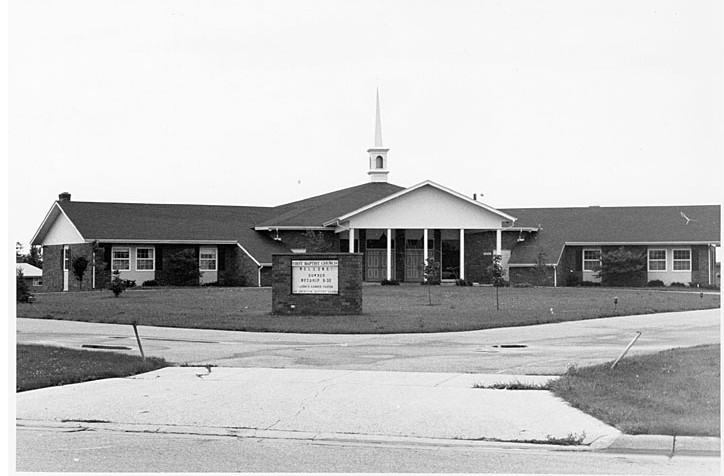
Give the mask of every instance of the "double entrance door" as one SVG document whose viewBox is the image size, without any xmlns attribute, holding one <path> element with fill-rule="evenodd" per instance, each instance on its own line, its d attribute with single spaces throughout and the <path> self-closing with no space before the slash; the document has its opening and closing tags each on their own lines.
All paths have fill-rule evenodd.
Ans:
<svg viewBox="0 0 724 476">
<path fill-rule="evenodd" d="M 367 249 L 365 252 L 365 280 L 373 282 L 381 281 L 387 278 L 387 254 L 386 250 L 376 249 Z M 404 252 L 404 282 L 422 282 L 423 278 L 424 264 L 424 255 L 423 250 L 412 249 Z M 396 278 L 396 261 L 393 249 L 392 269 L 391 272 L 392 279 Z"/>
</svg>

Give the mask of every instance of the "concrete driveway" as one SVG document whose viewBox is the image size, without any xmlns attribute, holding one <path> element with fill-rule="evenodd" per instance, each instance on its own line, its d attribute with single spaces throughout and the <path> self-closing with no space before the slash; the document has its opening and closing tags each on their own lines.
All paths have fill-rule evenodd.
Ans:
<svg viewBox="0 0 724 476">
<path fill-rule="evenodd" d="M 230 367 L 303 368 L 422 372 L 441 372 L 557 375 L 563 373 L 569 365 L 585 366 L 615 360 L 639 330 L 643 333 L 628 355 L 657 352 L 669 348 L 720 343 L 721 309 L 708 310 L 618 317 L 531 326 L 451 333 L 376 335 L 319 335 L 264 333 L 147 327 L 138 327 L 145 355 L 162 357 L 173 363 Z M 17 319 L 17 342 L 46 344 L 73 347 L 92 346 L 138 355 L 138 346 L 131 326 L 34 319 Z"/>
</svg>

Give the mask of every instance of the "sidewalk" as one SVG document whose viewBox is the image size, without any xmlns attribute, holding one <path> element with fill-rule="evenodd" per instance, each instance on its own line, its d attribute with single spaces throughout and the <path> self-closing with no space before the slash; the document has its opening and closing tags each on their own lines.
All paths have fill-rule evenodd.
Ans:
<svg viewBox="0 0 724 476">
<path fill-rule="evenodd" d="M 719 455 L 719 438 L 677 438 L 669 437 L 631 437 L 570 406 L 545 390 L 502 390 L 473 388 L 474 384 L 489 384 L 513 381 L 533 384 L 545 382 L 556 377 L 475 374 L 293 369 L 197 367 L 174 367 L 123 379 L 110 379 L 25 392 L 17 395 L 17 425 L 37 428 L 62 426 L 75 429 L 90 428 L 110 431 L 203 434 L 240 437 L 302 439 L 433 445 L 466 445 L 504 443 L 531 444 L 553 449 L 676 454 Z M 580 445 L 559 446 L 570 439 L 580 439 Z"/>
</svg>

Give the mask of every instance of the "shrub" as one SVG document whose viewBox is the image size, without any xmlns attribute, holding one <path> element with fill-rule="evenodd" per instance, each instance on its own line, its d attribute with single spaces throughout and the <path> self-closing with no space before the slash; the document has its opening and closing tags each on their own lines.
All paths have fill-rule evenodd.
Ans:
<svg viewBox="0 0 724 476">
<path fill-rule="evenodd" d="M 218 271 L 218 282 L 220 286 L 237 287 L 242 287 L 247 286 L 246 278 L 240 271 L 236 270 L 228 270 L 224 271 Z"/>
<path fill-rule="evenodd" d="M 585 287 L 600 287 L 601 285 L 601 283 L 599 282 L 587 281 L 581 281 L 579 284 L 580 286 Z"/>
<path fill-rule="evenodd" d="M 513 284 L 513 287 L 518 288 L 529 288 L 533 287 L 533 285 L 529 283 L 524 282 L 522 283 L 517 283 Z"/>
<path fill-rule="evenodd" d="M 571 273 L 566 276 L 566 286 L 569 287 L 573 287 L 580 286 L 581 284 L 581 280 L 576 274 L 572 273 Z"/>
<path fill-rule="evenodd" d="M 136 286 L 136 281 L 134 280 L 123 280 L 124 284 L 126 288 L 132 288 Z"/>
<path fill-rule="evenodd" d="M 218 282 L 219 281 L 213 281 L 215 282 L 211 282 L 203 283 L 202 286 L 205 287 L 218 287 L 220 286 Z"/>
<path fill-rule="evenodd" d="M 154 287 L 158 286 L 158 282 L 154 279 L 152 280 L 148 280 L 143 282 L 142 285 L 144 287 Z"/>
<path fill-rule="evenodd" d="M 663 281 L 658 279 L 654 280 L 652 280 L 647 283 L 647 286 L 652 287 L 663 287 L 664 285 Z"/>
<path fill-rule="evenodd" d="M 387 285 L 399 285 L 400 283 L 396 280 L 393 279 L 391 280 L 384 279 L 380 284 L 384 286 Z"/>
<path fill-rule="evenodd" d="M 16 298 L 17 302 L 25 303 L 32 302 L 32 294 L 29 289 L 23 273 L 21 269 L 17 269 L 16 274 Z"/>
<path fill-rule="evenodd" d="M 673 287 L 687 287 L 684 283 L 678 282 L 673 282 L 668 286 Z"/>
<path fill-rule="evenodd" d="M 113 293 L 115 297 L 119 297 L 120 294 L 126 289 L 125 280 L 121 279 L 119 270 L 115 270 L 113 273 L 113 277 L 111 281 L 108 286 Z"/>
</svg>

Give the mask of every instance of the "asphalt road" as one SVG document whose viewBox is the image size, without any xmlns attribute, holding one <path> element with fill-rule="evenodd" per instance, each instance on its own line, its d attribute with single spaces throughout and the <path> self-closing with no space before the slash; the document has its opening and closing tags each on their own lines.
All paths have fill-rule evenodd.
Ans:
<svg viewBox="0 0 724 476">
<path fill-rule="evenodd" d="M 332 472 L 500 473 L 511 474 L 621 474 L 720 475 L 720 458 L 658 455 L 629 455 L 547 450 L 509 444 L 422 445 L 348 442 L 320 442 L 299 440 L 225 437 L 198 435 L 160 435 L 156 434 L 106 431 L 78 431 L 20 428 L 17 432 L 17 471 L 40 472 Z"/>
<path fill-rule="evenodd" d="M 302 368 L 426 372 L 453 372 L 560 375 L 571 365 L 583 366 L 611 361 L 618 357 L 639 330 L 643 333 L 627 355 L 657 352 L 668 348 L 720 343 L 720 309 L 698 311 L 619 317 L 533 326 L 450 333 L 377 335 L 319 335 L 260 333 L 150 327 L 138 327 L 145 355 L 162 357 L 173 363 L 233 367 Z M 131 326 L 33 319 L 17 319 L 17 342 L 56 345 L 78 348 L 92 346 L 138 355 L 139 349 Z"/>
<path fill-rule="evenodd" d="M 232 431 L 233 435 L 190 432 L 187 425 L 207 414 L 220 418 L 216 427 L 247 425 L 223 417 L 230 407 L 238 410 L 233 414 L 258 418 L 273 401 L 293 424 L 313 410 L 326 418 L 309 420 L 318 425 L 321 420 L 337 426 L 344 419 L 364 418 L 370 409 L 355 408 L 345 413 L 345 402 L 330 390 L 346 388 L 339 385 L 299 396 L 296 406 L 283 403 L 291 397 L 293 385 L 281 384 L 275 398 L 263 396 L 271 388 L 258 382 L 259 399 L 250 399 L 251 385 L 234 386 L 226 374 L 261 368 L 310 369 L 427 372 L 450 372 L 506 375 L 562 374 L 569 365 L 586 365 L 614 360 L 639 330 L 643 333 L 629 355 L 653 352 L 669 348 L 720 342 L 720 309 L 682 313 L 621 317 L 527 327 L 440 334 L 372 335 L 326 335 L 272 334 L 146 327 L 139 328 L 145 355 L 164 357 L 172 363 L 237 367 L 210 371 L 224 386 L 197 387 L 181 383 L 172 393 L 166 390 L 162 379 L 154 386 L 149 376 L 87 383 L 30 392 L 18 401 L 19 421 L 15 459 L 17 471 L 142 472 L 438 472 L 580 474 L 720 474 L 720 458 L 681 455 L 611 454 L 538 445 L 469 440 L 422 444 L 411 438 L 345 441 L 343 427 L 332 440 L 323 441 L 241 429 Z M 139 353 L 132 327 L 63 321 L 17 319 L 17 341 L 74 347 L 92 346 L 134 354 Z M 136 419 L 146 420 L 163 410 L 170 417 L 181 418 L 185 429 L 174 433 L 172 420 L 157 419 L 144 426 L 134 426 Z M 379 415 L 402 394 L 364 400 L 364 392 L 350 393 L 361 401 L 376 402 Z M 112 385 L 136 389 L 124 402 Z M 229 400 L 231 407 L 212 403 L 220 394 Z M 500 412 L 508 417 L 524 406 L 513 404 L 511 409 Z M 149 382 L 148 390 L 132 383 L 140 378 Z M 81 421 L 86 416 L 99 416 L 98 423 Z M 201 372 L 193 381 L 206 381 L 210 377 Z M 168 422 L 164 429 L 150 428 L 158 422 Z M 36 410 L 31 410 L 27 403 L 38 398 Z M 401 422 L 425 419 L 424 413 Z M 152 399 L 157 394 L 158 405 L 148 406 Z M 369 392 L 381 389 L 377 387 L 360 387 Z M 63 422 L 68 415 L 79 423 Z M 299 431 L 288 424 L 285 431 Z M 125 426 L 104 422 L 128 422 Z"/>
</svg>

